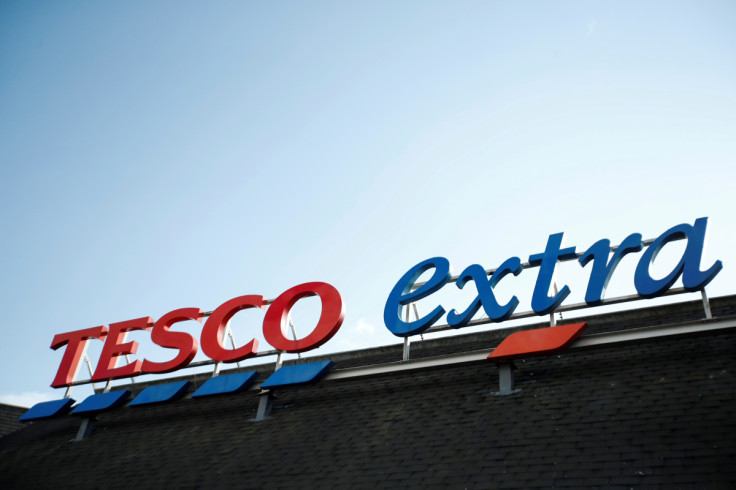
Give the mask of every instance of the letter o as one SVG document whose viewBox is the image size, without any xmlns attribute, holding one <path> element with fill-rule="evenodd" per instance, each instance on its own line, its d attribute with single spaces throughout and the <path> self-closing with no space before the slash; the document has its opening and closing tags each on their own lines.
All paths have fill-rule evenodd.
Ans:
<svg viewBox="0 0 736 490">
<path fill-rule="evenodd" d="M 338 290 L 329 284 L 321 282 L 311 282 L 292 287 L 277 297 L 267 310 L 263 324 L 263 332 L 265 340 L 276 349 L 287 352 L 296 353 L 307 351 L 322 345 L 332 338 L 339 329 L 344 319 L 345 313 L 342 298 Z M 285 334 L 287 325 L 287 320 L 290 310 L 299 299 L 315 295 L 319 296 L 322 304 L 322 311 L 318 323 L 311 333 L 304 338 L 296 340 L 288 339 Z"/>
</svg>

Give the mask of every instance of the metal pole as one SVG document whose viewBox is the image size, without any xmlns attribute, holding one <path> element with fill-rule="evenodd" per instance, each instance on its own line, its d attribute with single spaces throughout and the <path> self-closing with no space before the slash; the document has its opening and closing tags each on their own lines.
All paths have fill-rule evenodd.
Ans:
<svg viewBox="0 0 736 490">
<path fill-rule="evenodd" d="M 130 363 L 130 358 L 129 354 L 126 354 L 125 357 L 126 357 L 126 361 L 129 365 Z M 136 382 L 134 378 L 135 377 L 131 377 L 131 383 L 135 384 L 134 383 Z"/>
<path fill-rule="evenodd" d="M 404 338 L 403 353 L 402 357 L 403 361 L 408 361 L 410 357 L 410 339 L 408 336 Z M 410 309 L 408 305 L 406 307 L 405 320 L 408 324 L 410 317 Z"/>
<path fill-rule="evenodd" d="M 83 418 L 80 427 L 74 440 L 74 442 L 78 442 L 83 440 L 91 434 L 94 428 L 95 420 L 94 416 L 88 417 Z"/>
<path fill-rule="evenodd" d="M 224 344 L 228 337 L 228 335 L 230 331 L 230 321 L 228 321 L 222 335 L 222 343 Z M 220 370 L 222 365 L 222 361 L 218 361 L 215 365 L 212 376 L 213 378 L 219 375 Z M 235 347 L 234 344 L 233 342 L 233 347 Z"/>
<path fill-rule="evenodd" d="M 275 366 L 275 370 L 277 370 L 281 368 L 283 363 L 283 358 L 284 352 L 282 351 L 280 351 L 277 356 L 276 364 Z"/>
<path fill-rule="evenodd" d="M 701 291 L 703 305 L 706 319 L 711 319 L 713 318 L 712 314 L 708 297 L 705 289 L 704 287 Z"/>
<path fill-rule="evenodd" d="M 508 395 L 514 393 L 514 373 L 515 367 L 513 362 L 504 362 L 498 364 L 499 372 L 499 395 Z"/>
<path fill-rule="evenodd" d="M 112 386 L 112 380 L 111 378 L 107 380 L 104 390 L 103 388 L 103 393 L 106 393 L 110 391 Z M 112 364 L 111 369 L 115 369 L 117 365 L 119 357 L 115 356 L 112 361 Z M 122 338 L 120 342 L 121 344 L 126 342 L 127 338 L 127 331 L 123 332 Z M 81 433 L 81 429 L 80 427 L 80 431 Z"/>
<path fill-rule="evenodd" d="M 262 421 L 269 417 L 272 410 L 274 396 L 267 388 L 259 393 L 259 404 L 257 410 L 256 418 L 253 420 L 256 422 Z M 275 371 L 279 370 L 282 367 L 284 352 L 279 350 L 275 366 Z M 296 335 L 294 331 L 294 335 L 296 339 Z"/>
<path fill-rule="evenodd" d="M 90 378 L 90 380 L 93 376 L 93 372 L 91 362 L 86 352 L 84 354 L 84 359 L 86 363 L 89 372 Z M 95 383 L 92 383 L 93 390 L 97 390 Z"/>
<path fill-rule="evenodd" d="M 87 355 L 88 342 L 85 342 L 83 347 L 82 354 L 87 364 L 90 374 L 90 378 L 94 375 L 91 367 L 91 364 Z M 71 396 L 72 385 L 70 384 L 67 388 L 65 392 L 64 398 L 70 398 Z M 73 383 L 80 371 L 81 365 L 77 365 L 77 367 L 72 377 L 72 383 Z M 93 383 L 93 389 L 97 389 L 96 388 Z"/>
<path fill-rule="evenodd" d="M 236 344 L 234 338 L 234 336 L 231 329 L 228 328 L 227 331 L 228 336 L 231 342 L 231 345 L 233 349 L 236 349 Z M 239 361 L 236 363 L 238 367 L 240 367 L 240 363 Z"/>
<path fill-rule="evenodd" d="M 259 422 L 267 418 L 271 414 L 273 399 L 273 395 L 267 390 L 263 390 L 259 395 L 260 398 L 256 416 L 255 421 Z"/>
<path fill-rule="evenodd" d="M 296 341 L 298 339 L 294 324 L 292 320 L 290 314 L 288 318 L 288 323 L 290 327 L 293 338 Z M 297 353 L 298 358 L 301 359 L 301 353 Z"/>
<path fill-rule="evenodd" d="M 554 317 L 554 311 L 550 313 L 550 327 L 554 327 L 556 325 L 556 321 Z M 552 286 L 556 296 L 559 293 L 558 288 L 556 281 L 556 279 L 553 279 Z"/>
<path fill-rule="evenodd" d="M 419 320 L 420 317 L 419 316 L 418 310 L 416 304 L 417 303 L 412 303 L 413 308 L 416 320 Z M 425 340 L 423 334 L 420 334 L 421 341 L 423 341 Z"/>
</svg>

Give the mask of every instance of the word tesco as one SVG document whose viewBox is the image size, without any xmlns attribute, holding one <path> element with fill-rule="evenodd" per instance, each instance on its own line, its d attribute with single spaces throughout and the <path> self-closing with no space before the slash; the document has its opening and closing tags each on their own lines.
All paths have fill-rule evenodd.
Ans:
<svg viewBox="0 0 736 490">
<path fill-rule="evenodd" d="M 684 288 L 689 291 L 702 290 L 723 267 L 720 259 L 704 271 L 700 267 L 707 229 L 707 218 L 699 218 L 693 225 L 679 224 L 666 231 L 651 243 L 641 257 L 635 270 L 634 285 L 640 297 L 651 298 L 662 295 L 682 276 Z M 440 304 L 423 317 L 411 322 L 401 319 L 401 308 L 439 291 L 451 278 L 449 261 L 443 257 L 434 257 L 421 262 L 410 269 L 401 277 L 389 295 L 384 309 L 384 324 L 394 335 L 405 337 L 420 334 L 429 328 L 445 314 L 445 310 Z M 464 311 L 451 310 L 447 315 L 448 325 L 458 328 L 465 327 L 482 306 L 491 321 L 500 322 L 509 318 L 520 302 L 515 295 L 504 305 L 499 304 L 493 290 L 503 278 L 510 274 L 518 276 L 523 268 L 520 257 L 511 257 L 505 261 L 489 277 L 484 268 L 477 264 L 469 265 L 459 276 L 455 285 L 461 289 L 470 281 L 474 282 L 478 295 Z M 592 264 L 584 302 L 591 306 L 601 304 L 607 286 L 618 264 L 625 255 L 641 251 L 643 247 L 642 234 L 634 233 L 625 238 L 618 247 L 612 248 L 609 239 L 602 239 L 590 246 L 578 259 L 582 267 Z M 566 285 L 553 295 L 549 294 L 558 260 L 572 260 L 577 256 L 575 247 L 563 247 L 564 232 L 549 236 L 544 252 L 529 256 L 529 265 L 539 267 L 537 280 L 533 291 L 531 305 L 534 312 L 541 315 L 552 313 L 570 294 L 570 288 Z M 685 251 L 676 266 L 664 278 L 656 279 L 650 275 L 650 267 L 661 250 L 668 242 L 687 239 Z M 415 283 L 422 274 L 431 269 L 435 269 L 430 279 L 416 288 Z"/>
<path fill-rule="evenodd" d="M 105 339 L 101 354 L 91 381 L 99 381 L 136 376 L 140 374 L 170 372 L 186 367 L 195 356 L 198 349 L 197 339 L 187 333 L 169 330 L 175 323 L 190 320 L 203 321 L 204 313 L 199 308 L 182 308 L 167 313 L 155 322 L 150 316 L 111 324 L 59 334 L 54 337 L 51 348 L 55 350 L 66 346 L 58 372 L 51 386 L 60 387 L 71 385 L 78 371 L 88 339 Z M 263 296 L 257 295 L 240 296 L 223 303 L 210 314 L 201 331 L 200 342 L 202 351 L 214 361 L 235 362 L 256 356 L 259 341 L 255 338 L 241 347 L 228 349 L 223 344 L 226 325 L 233 315 L 242 310 L 255 307 L 267 310 L 263 322 L 263 332 L 265 340 L 276 349 L 286 352 L 297 353 L 317 348 L 333 337 L 340 327 L 345 315 L 342 297 L 333 286 L 322 282 L 310 282 L 293 287 L 280 295 L 268 306 Z M 321 299 L 322 311 L 317 324 L 311 333 L 302 339 L 290 339 L 285 336 L 289 312 L 299 299 L 316 295 Z M 127 332 L 137 330 L 150 331 L 151 340 L 161 347 L 178 350 L 178 354 L 171 360 L 164 362 L 156 362 L 144 359 L 116 367 L 119 357 L 136 353 L 138 345 L 136 341 L 124 342 Z"/>
</svg>

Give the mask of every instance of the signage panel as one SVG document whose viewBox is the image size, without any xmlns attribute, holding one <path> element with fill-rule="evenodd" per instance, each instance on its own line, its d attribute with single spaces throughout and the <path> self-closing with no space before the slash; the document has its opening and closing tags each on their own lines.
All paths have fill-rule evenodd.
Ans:
<svg viewBox="0 0 736 490">
<path fill-rule="evenodd" d="M 532 311 L 538 315 L 550 314 L 559 309 L 572 290 L 566 284 L 550 293 L 559 261 L 577 259 L 581 267 L 589 267 L 590 274 L 585 295 L 585 306 L 596 306 L 603 302 L 607 286 L 621 260 L 627 255 L 643 252 L 636 266 L 633 282 L 640 298 L 652 298 L 665 294 L 680 277 L 686 291 L 700 291 L 723 269 L 720 259 L 704 269 L 701 264 L 707 230 L 708 218 L 699 218 L 692 225 L 685 223 L 674 226 L 660 235 L 646 247 L 640 233 L 630 234 L 615 248 L 608 239 L 600 239 L 580 254 L 574 246 L 564 246 L 564 232 L 550 235 L 543 251 L 529 256 L 526 264 L 516 255 L 507 259 L 496 269 L 489 272 L 477 263 L 466 267 L 456 279 L 455 286 L 461 290 L 472 282 L 477 294 L 466 308 L 447 311 L 438 301 L 431 311 L 413 321 L 401 317 L 402 309 L 420 300 L 428 298 L 452 281 L 449 259 L 442 257 L 434 257 L 421 261 L 404 273 L 388 295 L 384 310 L 384 324 L 395 336 L 408 337 L 423 333 L 446 314 L 447 323 L 454 328 L 466 327 L 481 308 L 492 322 L 502 322 L 510 318 L 520 302 L 517 296 L 500 305 L 493 290 L 508 276 L 518 276 L 527 268 L 539 268 L 531 299 Z M 96 339 L 105 341 L 91 382 L 176 371 L 189 365 L 200 347 L 209 358 L 217 362 L 236 362 L 255 356 L 258 351 L 258 340 L 254 338 L 240 347 L 227 348 L 223 341 L 229 320 L 238 312 L 250 308 L 266 309 L 262 327 L 265 340 L 279 352 L 298 353 L 317 348 L 334 337 L 345 317 L 343 298 L 334 287 L 324 282 L 310 282 L 293 287 L 278 296 L 271 304 L 260 295 L 247 295 L 234 298 L 217 307 L 204 322 L 198 342 L 191 334 L 170 329 L 178 322 L 194 320 L 202 323 L 206 315 L 200 308 L 182 308 L 171 311 L 157 320 L 146 317 L 58 334 L 52 340 L 51 349 L 66 347 L 52 387 L 70 386 L 73 382 L 89 340 Z M 543 353 L 565 349 L 585 328 L 575 324 L 567 328 L 557 328 L 509 337 L 505 347 L 494 354 L 496 360 L 532 352 Z M 318 323 L 307 336 L 301 339 L 289 339 L 286 334 L 289 312 L 299 299 L 317 295 L 323 305 Z M 162 362 L 139 359 L 117 366 L 119 358 L 135 354 L 139 343 L 125 340 L 128 331 L 149 331 L 153 344 L 175 351 L 170 360 Z M 684 251 L 675 266 L 662 279 L 651 276 L 651 267 L 660 251 L 671 241 L 687 240 Z M 432 276 L 425 283 L 416 283 L 429 270 Z"/>
<path fill-rule="evenodd" d="M 651 298 L 664 295 L 681 276 L 686 291 L 700 291 L 723 269 L 720 259 L 705 269 L 701 268 L 701 260 L 705 242 L 708 218 L 698 218 L 693 225 L 679 224 L 664 232 L 649 245 L 640 258 L 635 271 L 634 285 L 641 298 Z M 632 233 L 617 247 L 612 247 L 609 239 L 599 240 L 578 256 L 575 247 L 564 247 L 564 232 L 549 235 L 544 252 L 530 255 L 528 259 L 529 267 L 539 267 L 531 301 L 532 310 L 538 315 L 546 315 L 555 311 L 571 293 L 570 286 L 564 285 L 556 292 L 550 294 L 558 262 L 577 258 L 582 268 L 590 265 L 590 275 L 584 300 L 588 306 L 596 306 L 602 302 L 609 282 L 618 264 L 625 255 L 640 252 L 644 246 L 641 233 Z M 451 279 L 449 260 L 443 257 L 435 257 L 424 260 L 408 270 L 398 281 L 388 296 L 384 311 L 384 324 L 395 336 L 406 337 L 421 334 L 438 321 L 447 311 L 439 303 L 427 314 L 413 321 L 401 318 L 401 309 L 442 289 Z M 492 322 L 502 322 L 512 315 L 520 302 L 515 295 L 505 304 L 499 304 L 493 291 L 497 284 L 508 275 L 518 276 L 524 268 L 520 257 L 511 257 L 503 262 L 489 277 L 485 269 L 479 264 L 470 265 L 461 272 L 455 284 L 460 290 L 472 281 L 476 289 L 477 295 L 467 308 L 460 312 L 453 308 L 447 314 L 447 323 L 454 328 L 464 328 L 481 307 Z M 651 266 L 666 243 L 682 239 L 687 240 L 686 247 L 679 261 L 665 277 L 656 280 L 651 274 Z M 426 283 L 415 285 L 420 276 L 431 269 L 433 275 Z"/>
<path fill-rule="evenodd" d="M 202 321 L 205 314 L 199 308 L 184 308 L 170 311 L 155 322 L 150 316 L 117 323 L 58 334 L 54 337 L 51 348 L 55 350 L 66 346 L 58 372 L 51 386 L 56 387 L 71 386 L 84 354 L 87 341 L 94 339 L 104 340 L 102 352 L 91 381 L 99 381 L 137 376 L 141 374 L 156 374 L 170 372 L 187 367 L 198 351 L 198 341 L 188 333 L 171 331 L 170 327 L 175 323 L 188 320 Z M 345 315 L 344 304 L 340 293 L 332 285 L 322 282 L 311 282 L 296 286 L 279 295 L 269 307 L 263 296 L 255 295 L 240 296 L 222 304 L 210 314 L 202 329 L 200 340 L 203 352 L 213 360 L 223 362 L 236 362 L 255 356 L 258 351 L 258 340 L 254 339 L 240 347 L 228 350 L 223 344 L 223 335 L 228 321 L 239 311 L 255 307 L 267 310 L 263 324 L 264 338 L 276 349 L 290 353 L 304 352 L 321 346 L 336 334 L 342 324 Z M 310 296 L 318 296 L 322 304 L 321 315 L 313 331 L 304 338 L 295 340 L 287 338 L 286 333 L 289 312 L 298 300 Z M 164 362 L 154 362 L 146 359 L 138 360 L 116 367 L 119 358 L 136 353 L 138 345 L 136 341 L 124 342 L 128 331 L 142 330 L 151 332 L 151 340 L 159 346 L 179 351 L 171 360 Z"/>
</svg>

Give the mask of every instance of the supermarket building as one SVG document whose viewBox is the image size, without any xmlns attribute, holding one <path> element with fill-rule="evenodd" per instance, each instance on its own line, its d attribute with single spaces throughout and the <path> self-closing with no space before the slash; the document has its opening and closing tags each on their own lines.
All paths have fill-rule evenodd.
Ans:
<svg viewBox="0 0 736 490">
<path fill-rule="evenodd" d="M 498 360 L 487 358 L 514 332 L 535 332 L 564 326 L 535 323 L 517 327 L 411 342 L 410 357 L 404 344 L 288 361 L 283 368 L 332 361 L 335 367 L 314 382 L 263 389 L 261 385 L 275 371 L 273 363 L 226 372 L 259 371 L 257 379 L 244 391 L 192 397 L 213 377 L 200 375 L 126 386 L 136 398 L 143 389 L 186 381 L 184 390 L 168 401 L 132 406 L 130 401 L 109 410 L 37 419 L 0 437 L 0 484 L 4 488 L 51 487 L 129 487 L 133 486 L 279 488 L 352 487 L 520 488 L 543 487 L 733 487 L 736 482 L 736 355 L 736 295 L 708 299 L 704 299 L 575 318 L 589 327 L 557 351 Z"/>
</svg>

